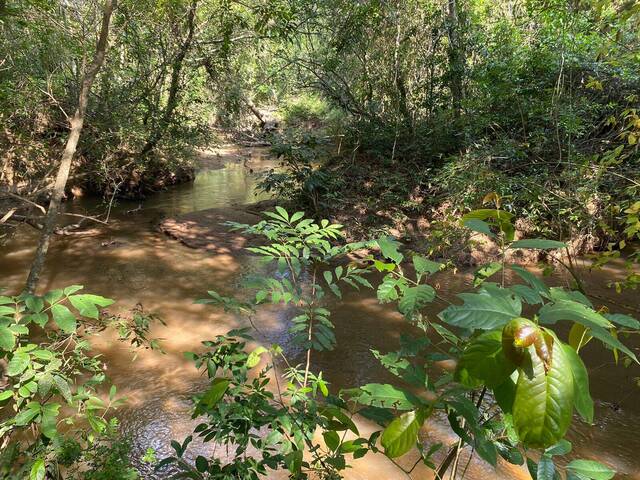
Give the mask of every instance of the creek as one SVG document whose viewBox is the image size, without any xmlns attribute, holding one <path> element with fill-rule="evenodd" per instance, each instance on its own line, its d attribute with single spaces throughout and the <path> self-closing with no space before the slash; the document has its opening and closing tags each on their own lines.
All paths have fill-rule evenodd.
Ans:
<svg viewBox="0 0 640 480">
<path fill-rule="evenodd" d="M 160 219 L 214 207 L 232 216 L 239 206 L 265 198 L 255 192 L 259 173 L 275 165 L 265 149 L 225 150 L 209 162 L 204 162 L 192 183 L 176 186 L 151 196 L 141 204 L 123 201 L 114 206 L 109 223 L 90 236 L 58 236 L 52 244 L 41 283 L 42 291 L 74 284 L 84 285 L 86 291 L 118 300 L 112 312 L 139 307 L 159 315 L 165 323 L 154 325 L 150 336 L 160 339 L 164 353 L 147 350 L 133 354 L 129 347 L 104 334 L 92 340 L 96 349 L 104 358 L 108 376 L 129 402 L 119 413 L 122 432 L 132 439 L 134 457 L 141 457 L 149 447 L 156 449 L 158 459 L 171 454 L 170 439 L 183 440 L 197 423 L 190 418 L 191 396 L 205 387 L 206 382 L 182 353 L 200 349 L 200 342 L 240 326 L 246 326 L 242 319 L 192 301 L 205 297 L 208 289 L 224 294 L 236 293 L 240 276 L 260 268 L 254 257 L 227 250 L 207 251 L 191 249 L 157 230 Z M 575 418 L 568 438 L 573 444 L 572 457 L 591 458 L 605 463 L 620 472 L 616 478 L 640 480 L 640 439 L 636 429 L 640 428 L 639 366 L 616 366 L 611 353 L 593 342 L 586 349 L 586 363 L 591 375 L 591 390 L 596 403 L 596 422 L 592 427 Z M 348 292 L 331 317 L 336 325 L 337 350 L 315 355 L 313 369 L 322 371 L 334 390 L 375 382 L 394 382 L 393 377 L 376 362 L 369 350 L 390 351 L 398 348 L 400 335 L 416 332 L 391 305 L 380 305 L 371 291 Z M 24 282 L 37 243 L 38 232 L 25 226 L 4 246 L 0 258 L 1 285 L 15 292 Z M 636 291 L 617 294 L 605 284 L 623 277 L 622 265 L 614 265 L 590 273 L 585 265 L 581 270 L 588 291 L 596 296 L 596 303 L 611 306 L 612 310 L 638 315 L 618 305 L 638 306 Z M 256 319 L 262 332 L 261 343 L 280 343 L 295 360 L 303 358 L 290 343 L 287 331 L 287 311 L 270 309 Z M 354 464 L 345 477 L 351 479 L 403 479 L 408 478 L 382 456 L 368 455 Z M 470 464 L 466 479 L 529 478 L 525 470 L 501 462 L 497 472 L 476 458 Z M 449 298 L 470 287 L 470 273 L 441 273 L 434 279 L 440 295 Z M 435 419 L 422 431 L 425 444 L 454 441 L 445 419 Z M 93 199 L 79 198 L 66 204 L 69 211 L 89 214 L 103 211 L 105 206 Z M 138 466 L 146 479 L 167 478 L 141 462 Z M 412 478 L 432 478 L 427 470 L 416 469 Z M 559 273 L 548 280 L 555 285 L 569 280 Z M 634 338 L 625 340 L 637 353 L 640 342 Z M 193 455 L 210 448 L 194 442 Z M 416 458 L 408 455 L 400 463 L 412 466 Z M 364 431 L 374 428 L 363 420 Z M 468 455 L 461 457 L 465 465 Z"/>
</svg>

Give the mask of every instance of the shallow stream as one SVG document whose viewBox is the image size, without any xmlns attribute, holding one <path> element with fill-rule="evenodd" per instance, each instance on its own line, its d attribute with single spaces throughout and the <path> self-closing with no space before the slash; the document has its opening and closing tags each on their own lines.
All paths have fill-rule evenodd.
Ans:
<svg viewBox="0 0 640 480">
<path fill-rule="evenodd" d="M 114 207 L 109 226 L 100 226 L 96 235 L 59 237 L 52 244 L 41 283 L 42 291 L 74 284 L 84 284 L 86 291 L 117 299 L 114 311 L 130 309 L 139 304 L 147 311 L 158 313 L 166 324 L 153 327 L 152 336 L 162 338 L 164 352 L 143 351 L 134 356 L 128 347 L 109 337 L 95 338 L 96 348 L 105 358 L 111 380 L 128 399 L 127 407 L 120 413 L 122 431 L 132 439 L 135 456 L 141 456 L 149 446 L 156 450 L 158 458 L 171 454 L 170 439 L 181 440 L 191 432 L 195 424 L 190 417 L 190 395 L 204 388 L 205 382 L 182 352 L 198 349 L 200 342 L 244 324 L 242 320 L 214 309 L 192 303 L 211 289 L 230 294 L 234 292 L 241 274 L 259 268 L 252 257 L 190 249 L 158 231 L 157 224 L 162 218 L 209 208 L 231 208 L 261 199 L 254 193 L 258 173 L 274 164 L 263 149 L 241 151 L 226 150 L 212 162 L 206 162 L 193 183 L 177 186 L 150 197 L 142 204 L 122 202 Z M 598 459 L 620 472 L 616 478 L 640 480 L 640 408 L 639 367 L 616 366 L 610 353 L 594 343 L 587 348 L 586 362 L 592 378 L 591 390 L 597 404 L 595 425 L 588 426 L 575 419 L 570 435 L 576 457 Z M 335 351 L 315 356 L 314 369 L 323 371 L 334 389 L 394 380 L 375 361 L 369 350 L 391 351 L 398 347 L 400 334 L 413 331 L 391 305 L 379 305 L 372 292 L 349 292 L 333 315 L 339 345 Z M 37 243 L 37 233 L 25 226 L 2 250 L 0 257 L 0 285 L 16 291 L 23 284 Z M 596 295 L 595 304 L 608 304 L 617 311 L 639 315 L 614 304 L 638 307 L 637 291 L 618 295 L 606 286 L 607 282 L 622 277 L 623 268 L 614 266 L 598 272 L 583 271 L 588 290 Z M 383 457 L 369 455 L 355 463 L 346 478 L 375 480 L 408 478 Z M 286 332 L 286 312 L 271 311 L 257 318 L 266 343 L 281 343 L 294 358 L 296 353 Z M 523 470 L 504 464 L 496 472 L 482 461 L 472 460 L 466 479 L 529 478 Z M 445 273 L 436 278 L 440 295 L 449 297 L 469 287 L 470 275 Z M 423 433 L 425 443 L 440 441 L 448 445 L 453 439 L 445 420 L 435 420 Z M 102 211 L 105 207 L 89 199 L 76 199 L 68 205 L 71 210 L 88 214 Z M 140 468 L 146 479 L 164 478 L 142 463 Z M 417 469 L 411 478 L 432 478 L 427 470 Z M 637 338 L 626 341 L 639 353 Z M 556 284 L 567 281 L 558 275 L 550 280 Z M 401 462 L 411 466 L 415 459 L 407 458 Z M 364 431 L 374 427 L 363 423 Z M 205 447 L 195 445 L 194 452 Z"/>
</svg>

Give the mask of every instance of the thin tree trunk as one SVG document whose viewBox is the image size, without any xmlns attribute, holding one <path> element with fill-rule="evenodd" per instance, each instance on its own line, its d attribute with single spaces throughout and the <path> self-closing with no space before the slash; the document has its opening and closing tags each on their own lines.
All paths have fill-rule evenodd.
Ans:
<svg viewBox="0 0 640 480">
<path fill-rule="evenodd" d="M 448 0 L 448 15 L 447 28 L 449 40 L 449 50 L 448 48 L 449 64 L 450 87 L 452 98 L 452 105 L 454 112 L 454 116 L 456 119 L 460 117 L 462 108 L 463 90 L 464 62 L 464 55 L 460 32 L 459 9 L 458 0 Z"/>
<path fill-rule="evenodd" d="M 174 111 L 178 104 L 180 89 L 180 79 L 185 57 L 190 49 L 193 42 L 195 31 L 195 21 L 196 9 L 198 1 L 193 0 L 189 9 L 187 19 L 187 35 L 178 52 L 173 62 L 173 65 L 166 107 L 158 124 L 143 147 L 138 156 L 142 157 L 149 153 L 158 144 L 172 120 Z"/>
<path fill-rule="evenodd" d="M 108 44 L 109 29 L 112 13 L 117 4 L 117 0 L 105 0 L 101 28 L 93 60 L 83 77 L 80 90 L 77 109 L 70 121 L 70 133 L 63 153 L 53 189 L 41 236 L 26 284 L 25 289 L 28 293 L 33 293 L 37 287 L 44 264 L 51 237 L 54 231 L 58 214 L 71 168 L 73 159 L 82 130 L 90 92 L 95 79 L 103 64 Z"/>
</svg>

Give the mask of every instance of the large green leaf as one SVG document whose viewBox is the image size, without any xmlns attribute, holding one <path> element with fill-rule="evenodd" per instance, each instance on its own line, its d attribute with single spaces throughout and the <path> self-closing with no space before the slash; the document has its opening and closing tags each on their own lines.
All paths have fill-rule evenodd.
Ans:
<svg viewBox="0 0 640 480">
<path fill-rule="evenodd" d="M 636 319 L 628 315 L 617 313 L 619 314 L 605 314 L 604 316 L 609 320 L 614 323 L 623 327 L 634 329 L 640 329 L 640 322 Z"/>
<path fill-rule="evenodd" d="M 33 464 L 30 471 L 29 480 L 45 480 L 46 471 L 45 462 L 43 458 L 37 458 Z"/>
<path fill-rule="evenodd" d="M 13 356 L 9 362 L 7 367 L 6 374 L 10 376 L 14 376 L 18 375 L 24 371 L 28 366 L 30 362 L 30 358 L 29 354 L 25 352 L 17 351 Z"/>
<path fill-rule="evenodd" d="M 377 296 L 378 300 L 382 303 L 387 303 L 393 301 L 398 300 L 399 296 L 398 289 L 404 289 L 406 286 L 406 281 L 401 278 L 395 278 L 392 274 L 388 274 L 383 280 L 383 281 L 378 287 L 377 292 Z"/>
<path fill-rule="evenodd" d="M 470 212 L 466 214 L 462 217 L 463 221 L 471 219 L 480 219 L 478 220 L 494 219 L 502 221 L 508 221 L 512 219 L 514 215 L 508 212 L 503 210 L 491 209 L 479 209 Z"/>
<path fill-rule="evenodd" d="M 369 405 L 377 407 L 394 408 L 398 410 L 410 410 L 424 403 L 420 399 L 413 394 L 405 390 L 397 388 L 388 384 L 383 384 L 371 383 L 363 386 L 356 390 L 356 394 L 358 402 L 364 405 Z"/>
<path fill-rule="evenodd" d="M 223 397 L 229 387 L 230 381 L 226 379 L 220 378 L 214 379 L 210 388 L 204 395 L 201 400 L 202 404 L 209 408 L 213 408 Z"/>
<path fill-rule="evenodd" d="M 574 381 L 574 398 L 576 410 L 585 422 L 593 423 L 594 411 L 594 403 L 589 390 L 589 379 L 587 370 L 582 360 L 578 354 L 571 346 L 563 344 L 562 346 L 570 366 Z"/>
<path fill-rule="evenodd" d="M 550 456 L 544 455 L 540 459 L 537 466 L 536 476 L 536 480 L 554 480 L 555 476 L 555 466 L 553 460 Z"/>
<path fill-rule="evenodd" d="M 425 419 L 416 411 L 404 412 L 401 416 L 392 421 L 384 430 L 381 437 L 381 443 L 385 450 L 385 454 L 391 458 L 395 458 L 405 454 L 415 446 L 418 437 L 418 433 Z"/>
<path fill-rule="evenodd" d="M 463 305 L 454 305 L 450 306 L 438 315 L 441 320 L 448 324 L 463 328 L 492 330 L 503 326 L 513 319 L 520 316 L 522 307 L 521 301 L 508 290 L 504 289 L 493 289 L 489 292 L 484 290 L 477 294 L 469 293 L 462 293 L 457 296 L 464 301 Z"/>
<path fill-rule="evenodd" d="M 427 274 L 432 274 L 438 272 L 442 268 L 442 264 L 431 260 L 419 255 L 413 255 L 412 259 L 416 273 L 420 276 Z"/>
<path fill-rule="evenodd" d="M 12 350 L 15 345 L 15 337 L 12 331 L 8 328 L 4 326 L 0 326 L 0 349 L 7 351 Z"/>
<path fill-rule="evenodd" d="M 97 319 L 99 315 L 99 311 L 98 306 L 105 307 L 114 303 L 113 300 L 97 295 L 87 294 L 83 294 L 79 295 L 73 295 L 69 297 L 71 304 L 79 311 L 80 315 L 91 318 Z"/>
<path fill-rule="evenodd" d="M 571 421 L 574 402 L 574 393 L 573 376 L 569 373 L 571 368 L 560 342 L 556 340 L 553 343 L 551 364 L 547 373 L 542 361 L 537 355 L 533 346 L 528 348 L 529 357 L 531 362 L 531 369 L 520 370 L 513 410 L 514 425 L 519 437 L 525 446 L 537 448 L 545 448 L 555 444 L 565 435 Z"/>
<path fill-rule="evenodd" d="M 399 251 L 400 243 L 396 240 L 391 237 L 382 237 L 376 241 L 384 257 L 393 261 L 398 264 L 401 263 L 404 257 Z"/>
<path fill-rule="evenodd" d="M 482 220 L 472 218 L 463 221 L 463 225 L 468 228 L 472 230 L 477 232 L 482 233 L 490 237 L 496 237 L 491 231 L 490 227 L 487 223 Z"/>
<path fill-rule="evenodd" d="M 564 288 L 560 287 L 549 287 L 550 298 L 552 301 L 557 302 L 563 300 L 573 301 L 585 305 L 585 306 L 593 308 L 592 302 L 582 293 L 578 291 L 574 290 L 568 290 Z"/>
<path fill-rule="evenodd" d="M 611 480 L 615 475 L 615 471 L 598 462 L 589 460 L 574 460 L 567 465 L 568 471 L 581 476 L 582 478 L 586 478 L 594 480 Z"/>
<path fill-rule="evenodd" d="M 530 272 L 523 267 L 515 265 L 511 265 L 509 268 L 517 274 L 521 278 L 526 282 L 543 297 L 549 298 L 550 294 L 550 290 L 543 281 L 534 274 Z"/>
<path fill-rule="evenodd" d="M 435 290 L 429 285 L 423 284 L 417 286 L 408 288 L 403 291 L 402 297 L 398 303 L 398 308 L 400 312 L 409 317 L 413 313 L 419 310 L 434 299 L 436 294 Z"/>
<path fill-rule="evenodd" d="M 477 270 L 474 274 L 474 279 L 473 283 L 474 287 L 478 287 L 486 280 L 492 276 L 496 273 L 502 270 L 503 266 L 501 262 L 492 262 L 483 266 Z"/>
<path fill-rule="evenodd" d="M 589 329 L 589 334 L 598 339 L 611 348 L 619 350 L 623 352 L 636 362 L 638 362 L 635 354 L 608 331 L 607 328 L 612 328 L 613 324 L 603 316 L 587 306 L 577 302 L 569 300 L 561 300 L 552 304 L 548 304 L 541 308 L 539 312 L 540 323 L 553 324 L 561 320 L 568 320 L 576 322 Z"/>
<path fill-rule="evenodd" d="M 539 315 L 541 323 L 548 324 L 554 324 L 558 321 L 565 320 L 569 320 L 583 324 L 585 327 L 590 328 L 595 326 L 605 328 L 611 328 L 613 325 L 606 318 L 587 306 L 571 300 L 561 300 L 548 304 L 539 310 Z"/>
<path fill-rule="evenodd" d="M 51 307 L 52 312 L 54 321 L 62 331 L 69 334 L 74 333 L 77 327 L 76 318 L 66 306 L 60 304 L 56 304 Z"/>
<path fill-rule="evenodd" d="M 494 330 L 482 334 L 471 341 L 462 354 L 457 370 L 456 375 L 460 380 L 462 372 L 466 371 L 470 377 L 480 380 L 489 388 L 494 388 L 504 383 L 515 369 L 515 367 L 505 356 L 502 349 L 502 332 L 499 330 Z"/>
</svg>

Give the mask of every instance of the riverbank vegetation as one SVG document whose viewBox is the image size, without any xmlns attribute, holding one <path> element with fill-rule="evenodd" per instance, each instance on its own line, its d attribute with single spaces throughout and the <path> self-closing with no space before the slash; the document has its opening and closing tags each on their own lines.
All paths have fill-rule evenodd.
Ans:
<svg viewBox="0 0 640 480">
<path fill-rule="evenodd" d="M 194 418 L 203 418 L 193 436 L 236 451 L 232 458 L 189 454 L 190 437 L 171 442 L 176 455 L 163 459 L 149 451 L 143 460 L 179 478 L 247 479 L 282 470 L 292 478 L 340 478 L 353 460 L 382 453 L 407 473 L 421 464 L 441 478 L 466 475 L 459 456 L 465 448 L 495 467 L 501 459 L 525 467 L 534 479 L 612 479 L 615 471 L 588 458 L 556 463 L 553 457 L 571 454 L 571 445 L 564 437 L 572 421 L 594 422 L 588 375 L 580 355 L 588 343 L 610 350 L 619 368 L 637 368 L 636 353 L 625 343 L 640 332 L 638 320 L 593 303 L 574 266 L 576 255 L 589 255 L 594 269 L 624 259 L 628 273 L 610 284 L 618 292 L 640 285 L 640 4 L 635 0 L 319 0 L 81 0 L 0 0 L 0 242 L 19 228 L 36 228 L 40 237 L 25 287 L 0 297 L 0 478 L 136 479 L 140 473 L 129 462 L 128 440 L 119 437 L 116 408 L 122 404 L 91 347 L 90 336 L 112 334 L 137 348 L 160 348 L 147 334 L 157 317 L 135 309 L 125 317 L 108 313 L 112 300 L 71 287 L 46 293 L 39 290 L 50 243 L 58 236 L 80 231 L 88 224 L 108 225 L 112 209 L 125 199 L 138 200 L 195 177 L 197 151 L 231 142 L 269 147 L 281 164 L 260 177 L 259 188 L 280 205 L 256 225 L 229 224 L 258 243 L 247 250 L 265 260 L 266 269 L 244 283 L 237 298 L 211 291 L 205 301 L 246 320 L 253 330 L 240 329 L 209 341 L 188 357 L 209 376 L 209 388 L 194 398 Z M 413 327 L 415 335 L 401 338 L 398 352 L 370 352 L 396 379 L 396 383 L 370 383 L 335 392 L 313 363 L 315 351 L 333 351 L 338 341 L 325 299 L 333 295 L 339 303 L 344 288 L 374 290 L 379 303 L 391 303 Z M 288 334 L 304 355 L 303 365 L 294 365 L 280 345 L 250 347 L 250 341 L 264 341 L 252 315 L 265 304 L 285 310 L 291 324 Z M 442 300 L 432 279 L 443 269 L 462 264 L 477 266 L 471 291 L 460 294 L 458 303 Z M 419 432 L 435 414 L 446 418 L 457 439 L 452 445 L 425 444 Z M 571 288 L 551 288 L 520 264 L 540 261 L 569 275 Z M 90 195 L 102 200 L 102 211 L 86 215 L 64 211 L 67 200 Z M 362 436 L 354 419 L 369 418 L 380 426 L 373 434 Z M 399 459 L 411 451 L 418 457 L 413 469 Z M 438 315 L 426 315 L 425 308 L 443 302 Z M 61 226 L 64 216 L 79 217 L 78 224 Z"/>
</svg>

